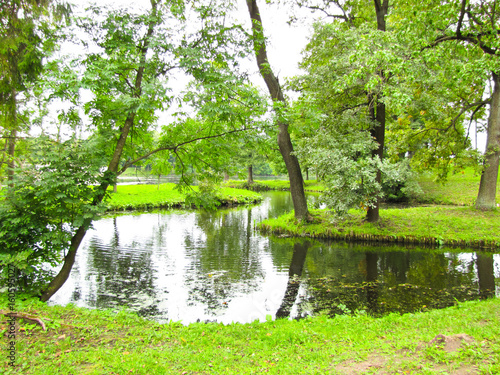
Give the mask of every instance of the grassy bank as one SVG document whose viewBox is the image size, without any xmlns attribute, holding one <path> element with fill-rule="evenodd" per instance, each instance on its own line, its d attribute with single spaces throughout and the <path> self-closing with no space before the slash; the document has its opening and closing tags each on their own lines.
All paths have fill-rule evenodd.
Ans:
<svg viewBox="0 0 500 375">
<path fill-rule="evenodd" d="M 365 315 L 351 317 L 339 316 L 334 318 L 318 317 L 297 321 L 281 320 L 262 323 L 222 325 L 197 323 L 186 326 L 176 323 L 162 325 L 125 312 L 118 313 L 59 306 L 50 307 L 35 301 L 21 302 L 23 313 L 40 318 L 48 326 L 46 331 L 28 321 L 18 319 L 19 331 L 16 337 L 17 362 L 13 368 L 5 360 L 0 368 L 4 374 L 244 374 L 267 372 L 277 374 L 361 374 L 368 373 L 401 374 L 468 373 L 495 374 L 500 372 L 500 298 L 485 301 L 460 303 L 450 308 L 415 314 L 393 315 L 375 319 Z M 6 344 L 7 317 L 2 317 L 1 329 Z"/>
<path fill-rule="evenodd" d="M 365 211 L 352 211 L 346 220 L 337 220 L 326 210 L 312 211 L 316 219 L 311 223 L 299 223 L 294 220 L 292 213 L 275 219 L 269 219 L 256 225 L 261 231 L 278 235 L 323 238 L 350 241 L 384 242 L 408 244 L 443 245 L 494 249 L 500 251 L 500 210 L 483 212 L 473 209 L 479 185 L 480 176 L 469 170 L 450 176 L 445 184 L 437 183 L 432 175 L 421 176 L 418 181 L 423 193 L 413 198 L 416 202 L 436 205 L 395 209 L 381 209 L 379 223 L 368 223 L 364 221 Z M 500 196 L 500 183 L 498 188 Z"/>
<path fill-rule="evenodd" d="M 460 246 L 480 248 L 500 249 L 500 211 L 477 211 L 470 207 L 435 207 L 417 207 L 402 209 L 391 209 L 381 210 L 381 220 L 376 223 L 368 223 L 364 221 L 365 211 L 351 211 L 349 217 L 344 220 L 335 220 L 327 210 L 313 210 L 314 221 L 310 223 L 300 223 L 296 221 L 292 212 L 274 219 L 268 219 L 256 225 L 263 232 L 279 235 L 332 239 L 347 241 L 385 242 L 408 244 L 415 244 Z"/>
<path fill-rule="evenodd" d="M 248 184 L 247 180 L 230 180 L 225 182 L 225 186 L 242 189 L 246 189 L 256 191 L 263 191 L 274 190 L 285 191 L 290 189 L 290 185 L 289 180 L 255 180 L 253 184 Z M 319 192 L 324 190 L 324 186 L 320 183 L 315 180 L 306 180 L 304 183 L 304 189 L 307 191 L 314 191 Z"/>
<path fill-rule="evenodd" d="M 116 193 L 111 193 L 109 198 L 106 203 L 109 211 L 160 208 L 165 208 L 184 207 L 185 203 L 185 196 L 175 189 L 176 184 L 170 183 L 156 185 L 119 185 Z M 254 192 L 246 190 L 225 187 L 221 188 L 217 198 L 221 205 L 247 204 L 259 202 L 262 196 Z M 198 189 L 195 185 L 192 189 L 196 190 Z"/>
</svg>

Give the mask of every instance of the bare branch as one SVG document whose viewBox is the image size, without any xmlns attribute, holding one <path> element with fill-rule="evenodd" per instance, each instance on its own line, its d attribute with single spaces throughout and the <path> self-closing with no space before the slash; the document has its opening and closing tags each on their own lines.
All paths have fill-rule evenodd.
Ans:
<svg viewBox="0 0 500 375">
<path fill-rule="evenodd" d="M 40 318 L 32 316 L 29 316 L 25 314 L 13 312 L 0 311 L 0 314 L 8 317 L 12 317 L 14 318 L 28 320 L 40 325 L 43 331 L 46 331 L 46 327 L 44 323 Z"/>
</svg>

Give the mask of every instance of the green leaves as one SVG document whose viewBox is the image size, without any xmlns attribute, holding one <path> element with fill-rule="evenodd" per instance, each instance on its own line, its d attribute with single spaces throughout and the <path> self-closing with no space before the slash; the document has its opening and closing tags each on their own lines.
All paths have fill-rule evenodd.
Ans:
<svg viewBox="0 0 500 375">
<path fill-rule="evenodd" d="M 14 263 L 19 269 L 24 270 L 37 265 L 43 261 L 54 265 L 59 262 L 63 250 L 67 248 L 75 229 L 83 223 L 85 219 L 93 219 L 103 210 L 103 206 L 95 204 L 96 190 L 93 185 L 99 184 L 102 176 L 100 170 L 103 165 L 102 155 L 95 151 L 92 141 L 80 141 L 72 140 L 62 143 L 57 143 L 45 138 L 39 138 L 37 143 L 32 144 L 32 151 L 29 159 L 24 160 L 24 167 L 16 172 L 12 186 L 4 188 L 4 198 L 0 203 L 0 230 L 1 256 L 3 264 Z"/>
</svg>

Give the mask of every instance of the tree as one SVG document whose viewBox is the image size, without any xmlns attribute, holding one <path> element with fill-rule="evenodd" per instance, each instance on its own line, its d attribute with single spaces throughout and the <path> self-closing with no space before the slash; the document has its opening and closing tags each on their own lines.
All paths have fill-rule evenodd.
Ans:
<svg viewBox="0 0 500 375">
<path fill-rule="evenodd" d="M 250 112 L 260 113 L 261 101 L 253 88 L 244 84 L 244 79 L 235 74 L 236 59 L 244 54 L 245 41 L 238 26 L 228 27 L 224 24 L 225 7 L 220 8 L 199 4 L 190 9 L 195 15 L 191 20 L 191 31 L 185 31 L 186 11 L 184 3 L 173 1 L 165 4 L 152 0 L 150 10 L 144 14 L 135 14 L 122 11 L 107 11 L 102 8 L 91 8 L 89 17 L 77 19 L 77 24 L 92 39 L 82 38 L 92 52 L 66 65 L 62 63 L 53 69 L 47 85 L 50 95 L 71 100 L 75 106 L 79 105 L 77 93 L 83 89 L 91 90 L 92 96 L 83 106 L 92 122 L 87 130 L 91 135 L 86 142 L 54 140 L 59 157 L 52 157 L 52 153 L 44 153 L 25 164 L 34 166 L 20 174 L 2 203 L 2 218 L 11 218 L 17 216 L 17 226 L 10 225 L 6 219 L 1 221 L 0 232 L 13 231 L 9 238 L 21 233 L 22 239 L 4 247 L 7 254 L 1 254 L 2 263 L 23 263 L 36 266 L 44 257 L 56 262 L 61 249 L 65 251 L 64 261 L 59 272 L 42 291 L 41 298 L 45 302 L 60 288 L 69 276 L 78 248 L 93 220 L 100 211 L 109 186 L 114 184 L 117 176 L 130 166 L 154 155 L 176 156 L 176 170 L 182 173 L 184 187 L 191 181 L 185 172 L 188 165 L 194 165 L 195 169 L 208 175 L 212 167 L 219 168 L 224 158 L 219 156 L 214 147 L 225 143 L 219 139 L 226 136 L 226 142 L 254 126 L 246 114 Z M 168 76 L 175 69 L 179 69 L 192 77 L 197 87 L 180 100 L 198 109 L 200 121 L 185 116 L 164 127 L 156 140 L 152 131 L 158 120 L 157 113 L 167 107 L 174 99 L 168 92 Z M 83 152 L 89 147 L 77 147 L 90 143 L 98 156 L 99 163 Z M 37 208 L 22 212 L 19 202 Z M 211 155 L 204 159 L 210 143 L 212 147 Z M 72 202 L 73 210 L 67 211 L 65 205 Z M 28 185 L 23 183 L 24 175 L 30 178 Z M 89 169 L 87 163 L 92 160 L 95 164 Z M 64 182 L 55 184 L 58 175 Z M 59 236 L 56 246 L 49 246 Z M 71 149 L 72 157 L 64 157 Z M 42 240 L 37 238 L 38 234 L 45 236 Z"/>
<path fill-rule="evenodd" d="M 278 133 L 278 145 L 288 172 L 290 183 L 290 190 L 293 202 L 295 219 L 309 221 L 311 218 L 308 209 L 303 185 L 304 183 L 298 159 L 293 152 L 294 151 L 289 132 L 289 126 L 286 116 L 286 108 L 287 104 L 280 84 L 277 77 L 273 72 L 267 56 L 266 44 L 264 36 L 264 30 L 256 0 L 247 0 L 247 4 L 251 22 L 252 22 L 252 28 L 255 54 L 259 71 L 265 82 L 273 102 L 277 117 Z"/>
<path fill-rule="evenodd" d="M 484 158 L 484 165 L 476 205 L 480 209 L 490 209 L 495 207 L 496 186 L 498 178 L 498 173 L 500 153 L 500 90 L 499 78 L 500 70 L 500 65 L 498 60 L 499 4 L 497 0 L 490 1 L 482 0 L 475 2 L 462 0 L 454 2 L 445 2 L 417 3 L 410 9 L 403 6 L 402 15 L 408 21 L 405 27 L 406 32 L 415 39 L 415 44 L 420 46 L 423 57 L 428 61 L 435 61 L 455 51 L 464 56 L 462 69 L 457 71 L 454 78 L 459 83 L 479 79 L 486 83 L 490 78 L 493 83 L 491 98 L 487 99 L 480 98 L 476 101 L 466 103 L 463 112 L 472 112 L 471 118 L 483 114 L 481 110 L 486 104 L 490 105 L 487 129 L 487 143 Z M 413 19 L 412 15 L 419 13 L 418 22 Z"/>
<path fill-rule="evenodd" d="M 67 15 L 70 9 L 61 3 L 52 8 L 50 0 L 10 0 L 2 2 L 0 13 L 0 64 L 1 68 L 0 81 L 0 124 L 4 141 L 1 164 L 6 164 L 8 180 L 12 182 L 15 166 L 16 144 L 20 131 L 29 129 L 29 122 L 24 114 L 21 101 L 27 97 L 31 86 L 37 80 L 43 69 L 42 61 L 55 47 L 53 35 L 54 28 L 49 25 L 55 20 L 59 21 L 62 15 Z"/>
<path fill-rule="evenodd" d="M 326 5 L 334 5 L 343 11 L 336 14 L 322 6 L 306 4 L 309 8 L 320 9 L 335 21 L 317 23 L 302 65 L 309 73 L 297 80 L 296 85 L 301 92 L 300 121 L 307 121 L 312 118 L 319 136 L 313 136 L 302 142 L 297 150 L 299 157 L 314 161 L 327 177 L 326 201 L 341 213 L 350 207 L 362 205 L 367 208 L 367 221 L 377 221 L 379 200 L 387 189 L 411 189 L 409 165 L 415 170 L 439 169 L 441 178 L 445 177 L 453 163 L 457 168 L 478 160 L 469 149 L 470 143 L 465 122 L 481 114 L 481 82 L 471 75 L 457 79 L 456 70 L 474 58 L 474 54 L 458 54 L 452 51 L 441 55 L 433 53 L 434 59 L 423 59 L 422 44 L 417 45 L 409 21 L 413 16 L 413 4 L 394 3 L 390 18 L 386 21 L 389 2 L 374 1 L 375 13 L 366 2 L 350 2 L 326 1 Z M 469 115 L 475 104 L 478 110 Z"/>
<path fill-rule="evenodd" d="M 385 158 L 385 133 L 387 113 L 386 107 L 387 97 L 395 88 L 403 85 L 404 80 L 397 71 L 399 62 L 404 55 L 403 47 L 397 45 L 394 34 L 375 29 L 371 23 L 360 24 L 355 27 L 350 23 L 340 22 L 316 23 L 314 34 L 307 48 L 305 57 L 301 65 L 308 73 L 297 80 L 295 84 L 302 95 L 296 109 L 296 120 L 315 126 L 297 151 L 300 158 L 311 161 L 318 168 L 326 183 L 325 202 L 340 214 L 345 214 L 349 208 L 362 206 L 367 209 L 367 220 L 378 221 L 378 208 L 382 194 L 382 174 L 387 184 L 403 184 L 408 172 L 407 163 L 402 163 L 399 169 L 395 167 L 395 160 Z"/>
</svg>

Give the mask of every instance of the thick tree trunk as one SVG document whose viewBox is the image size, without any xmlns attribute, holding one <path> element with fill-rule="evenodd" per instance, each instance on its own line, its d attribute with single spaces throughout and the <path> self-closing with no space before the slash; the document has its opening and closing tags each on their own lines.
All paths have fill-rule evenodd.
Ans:
<svg viewBox="0 0 500 375">
<path fill-rule="evenodd" d="M 250 165 L 248 167 L 248 175 L 247 182 L 249 185 L 254 183 L 253 176 L 253 167 L 254 166 Z"/>
<path fill-rule="evenodd" d="M 376 108 L 376 114 L 372 114 L 372 119 L 374 119 L 377 125 L 370 131 L 372 136 L 378 144 L 378 148 L 373 152 L 373 156 L 378 156 L 382 161 L 384 152 L 385 132 L 385 104 L 380 101 L 380 97 L 376 96 L 375 99 L 375 103 L 372 104 L 372 108 Z M 377 20 L 377 29 L 381 31 L 386 31 L 386 24 L 385 17 L 388 11 L 389 0 L 374 0 L 374 2 Z M 378 197 L 375 206 L 368 208 L 366 217 L 366 221 L 371 222 L 377 222 L 380 217 L 379 213 L 380 199 Z M 381 170 L 377 171 L 376 181 L 381 184 L 382 182 Z M 383 70 L 379 73 L 383 78 Z"/>
<path fill-rule="evenodd" d="M 294 150 L 288 130 L 289 125 L 278 119 L 278 145 L 286 166 L 288 172 L 290 183 L 290 190 L 294 207 L 295 217 L 300 220 L 310 220 L 310 216 L 303 186 L 304 183 L 298 159 L 293 153 Z M 273 101 L 281 103 L 286 107 L 286 101 L 284 97 L 278 80 L 272 70 L 268 60 L 265 42 L 263 40 L 263 28 L 259 10 L 256 0 L 247 0 L 247 4 L 252 24 L 254 43 L 254 47 L 259 71 L 265 82 Z"/>
<path fill-rule="evenodd" d="M 476 202 L 476 208 L 484 210 L 487 209 L 492 209 L 496 207 L 496 196 L 500 156 L 500 75 L 493 73 L 494 89 L 490 105 L 490 112 L 488 122 L 486 148 L 484 165 L 484 169 L 481 177 L 479 190 Z"/>
<path fill-rule="evenodd" d="M 44 291 L 40 297 L 41 301 L 46 301 L 54 294 L 55 294 L 66 281 L 70 275 L 73 265 L 75 261 L 77 251 L 84 237 L 91 222 L 88 218 L 85 223 L 79 228 L 71 240 L 70 248 L 64 260 L 63 266 L 57 275 L 52 280 L 48 286 Z"/>
<path fill-rule="evenodd" d="M 378 159 L 383 160 L 384 147 L 385 141 L 385 104 L 377 100 L 376 107 L 376 113 L 371 113 L 377 125 L 370 131 L 372 136 L 378 144 L 378 148 L 374 150 L 372 156 L 380 158 Z M 379 210 L 380 202 L 380 198 L 378 198 L 374 207 L 369 207 L 367 211 L 366 221 L 371 222 L 376 222 L 380 219 Z M 382 182 L 382 178 L 381 171 L 377 170 L 376 181 L 381 184 Z"/>
</svg>

